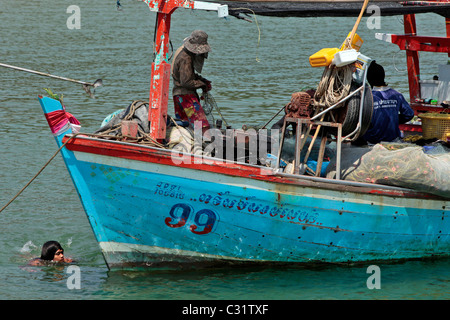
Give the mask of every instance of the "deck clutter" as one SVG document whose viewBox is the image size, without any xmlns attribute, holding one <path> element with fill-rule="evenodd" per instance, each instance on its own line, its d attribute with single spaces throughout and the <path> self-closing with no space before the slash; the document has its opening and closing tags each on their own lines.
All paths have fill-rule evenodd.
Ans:
<svg viewBox="0 0 450 320">
<path fill-rule="evenodd" d="M 345 180 L 383 184 L 407 188 L 450 198 L 450 191 L 447 180 L 450 175 L 450 145 L 445 141 L 436 138 L 426 139 L 420 138 L 413 143 L 399 141 L 395 143 L 383 143 L 372 146 L 362 147 L 354 146 L 350 143 L 344 144 L 342 151 L 340 179 Z M 301 128 L 296 125 L 292 128 L 285 131 L 283 135 L 284 145 L 278 166 L 274 163 L 272 154 L 268 153 L 259 159 L 258 164 L 270 166 L 277 168 L 279 172 L 298 173 L 300 164 L 304 167 L 303 174 L 315 175 L 318 169 L 318 176 L 336 179 L 336 137 L 332 134 L 326 134 L 317 139 L 321 124 L 315 125 L 313 129 L 304 122 L 302 135 L 306 140 L 304 144 L 305 148 L 300 148 L 300 157 L 296 172 L 294 168 L 295 133 L 294 128 Z M 148 110 L 148 104 L 141 101 L 135 101 L 127 108 L 122 110 L 114 115 L 101 127 L 94 133 L 99 137 L 151 145 L 158 145 L 148 137 L 149 129 L 147 118 Z M 168 124 L 166 144 L 160 146 L 174 151 L 214 157 L 219 155 L 214 152 L 218 150 L 217 146 L 204 141 L 197 143 L 194 137 L 194 129 L 171 118 Z M 308 121 L 313 110 L 310 96 L 306 93 L 299 92 L 293 94 L 292 100 L 286 107 L 287 124 L 291 122 L 295 124 L 300 121 Z M 224 146 L 230 138 L 234 148 L 244 147 L 248 153 L 249 148 L 248 143 L 238 146 L 237 138 L 240 134 L 249 137 L 256 137 L 254 130 L 230 129 L 216 129 L 222 137 Z M 131 123 L 138 129 L 132 134 L 127 134 L 122 131 Z M 250 162 L 246 159 L 226 159 L 243 162 Z M 319 159 L 325 162 L 323 170 Z M 261 134 L 265 134 L 271 130 L 262 130 Z M 335 129 L 329 122 L 328 129 Z M 354 105 L 359 109 L 359 103 Z M 351 133 L 348 128 L 346 134 Z"/>
</svg>

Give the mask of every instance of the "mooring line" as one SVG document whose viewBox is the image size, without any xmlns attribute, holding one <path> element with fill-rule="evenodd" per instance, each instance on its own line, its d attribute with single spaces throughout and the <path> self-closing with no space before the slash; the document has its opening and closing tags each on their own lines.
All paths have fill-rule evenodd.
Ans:
<svg viewBox="0 0 450 320">
<path fill-rule="evenodd" d="M 79 134 L 75 134 L 69 138 L 55 153 L 39 171 L 20 191 L 5 205 L 0 209 L 0 213 L 5 209 L 27 188 L 42 172 L 50 163 L 57 155 L 65 145 L 78 135 Z"/>
</svg>

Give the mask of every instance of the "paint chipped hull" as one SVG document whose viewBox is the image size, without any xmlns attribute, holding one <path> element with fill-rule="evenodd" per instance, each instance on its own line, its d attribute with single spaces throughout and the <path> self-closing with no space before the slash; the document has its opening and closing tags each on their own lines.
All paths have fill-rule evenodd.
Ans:
<svg viewBox="0 0 450 320">
<path fill-rule="evenodd" d="M 224 163 L 191 155 L 176 156 L 167 150 L 78 136 L 69 141 L 61 152 L 109 268 L 136 267 L 173 267 L 252 263 L 351 263 L 381 260 L 390 260 L 448 256 L 450 252 L 450 201 L 438 197 L 399 188 L 286 175 L 275 175 L 268 169 L 244 164 Z M 59 146 L 70 138 L 70 129 L 55 137 Z M 40 100 L 45 112 L 51 112 L 54 103 L 48 100 Z"/>
</svg>

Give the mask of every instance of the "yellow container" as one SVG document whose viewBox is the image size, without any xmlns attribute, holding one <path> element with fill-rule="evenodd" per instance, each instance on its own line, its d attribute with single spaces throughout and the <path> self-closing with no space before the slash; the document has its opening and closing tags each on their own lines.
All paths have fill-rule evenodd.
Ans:
<svg viewBox="0 0 450 320">
<path fill-rule="evenodd" d="M 340 50 L 337 48 L 324 48 L 309 57 L 309 61 L 311 66 L 314 67 L 324 67 L 330 65 L 334 57 L 335 53 L 336 53 Z"/>
<path fill-rule="evenodd" d="M 441 140 L 446 141 L 447 137 L 450 133 L 450 114 L 426 113 L 424 114 L 420 114 L 419 116 L 421 119 L 422 123 L 423 139 L 429 139 L 436 138 Z"/>
<path fill-rule="evenodd" d="M 350 36 L 352 32 L 350 32 L 347 37 L 343 44 L 342 44 L 340 49 L 336 48 L 326 48 L 322 49 L 309 57 L 309 62 L 312 67 L 324 67 L 330 65 L 336 53 L 345 49 L 345 45 L 346 41 Z M 351 44 L 352 48 L 359 51 L 363 43 L 362 39 L 359 35 L 355 33 Z"/>
<path fill-rule="evenodd" d="M 362 39 L 357 33 L 355 33 L 351 44 L 351 47 L 357 51 L 359 51 L 364 41 Z M 349 37 L 350 37 L 351 33 L 352 32 L 350 32 L 345 40 L 342 44 L 340 50 L 343 50 L 345 47 L 346 42 Z"/>
</svg>

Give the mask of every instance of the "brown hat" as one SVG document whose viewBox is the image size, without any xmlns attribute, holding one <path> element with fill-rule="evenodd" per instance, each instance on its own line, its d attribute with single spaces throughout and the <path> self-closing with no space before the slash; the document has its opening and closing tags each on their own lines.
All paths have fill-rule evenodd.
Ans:
<svg viewBox="0 0 450 320">
<path fill-rule="evenodd" d="M 204 31 L 198 30 L 196 30 L 191 33 L 191 35 L 184 40 L 184 47 L 189 51 L 195 54 L 201 54 L 206 53 L 211 51 L 211 48 L 207 42 L 208 36 Z"/>
</svg>

